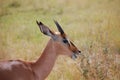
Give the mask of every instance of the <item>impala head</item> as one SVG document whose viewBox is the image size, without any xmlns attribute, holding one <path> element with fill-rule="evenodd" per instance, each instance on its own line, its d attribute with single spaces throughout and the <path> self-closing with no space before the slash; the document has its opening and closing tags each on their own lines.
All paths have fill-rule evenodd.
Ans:
<svg viewBox="0 0 120 80">
<path fill-rule="evenodd" d="M 54 21 L 59 32 L 54 32 L 51 30 L 45 25 L 41 22 L 36 21 L 39 27 L 41 32 L 46 35 L 51 37 L 51 38 L 53 41 L 55 48 L 57 54 L 61 54 L 70 56 L 72 59 L 78 58 L 77 57 L 77 55 L 81 53 L 80 49 L 79 51 L 78 49 L 67 37 L 67 36 L 57 21 Z"/>
</svg>

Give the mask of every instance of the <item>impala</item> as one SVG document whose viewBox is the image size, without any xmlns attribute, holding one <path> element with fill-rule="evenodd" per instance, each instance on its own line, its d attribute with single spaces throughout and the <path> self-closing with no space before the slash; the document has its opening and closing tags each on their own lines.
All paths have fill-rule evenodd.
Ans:
<svg viewBox="0 0 120 80">
<path fill-rule="evenodd" d="M 61 55 L 66 55 L 72 58 L 73 59 L 77 58 L 77 55 L 81 53 L 81 51 L 77 49 L 77 48 L 67 37 L 65 33 L 57 21 L 54 21 L 56 25 L 59 32 L 54 32 L 51 30 L 45 25 L 41 22 L 36 21 L 40 29 L 40 30 L 43 34 L 51 37 L 42 53 L 42 54 L 38 60 L 34 62 L 27 62 L 19 60 L 15 60 L 3 61 L 0 62 L 0 80 L 45 80 L 45 79 L 50 73 L 58 56 Z"/>
</svg>

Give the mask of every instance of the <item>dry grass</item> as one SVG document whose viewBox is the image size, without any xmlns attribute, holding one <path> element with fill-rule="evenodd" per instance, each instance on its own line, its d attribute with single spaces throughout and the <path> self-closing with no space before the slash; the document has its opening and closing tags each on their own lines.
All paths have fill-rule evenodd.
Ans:
<svg viewBox="0 0 120 80">
<path fill-rule="evenodd" d="M 51 73 L 47 79 L 48 80 L 119 80 L 120 78 L 120 71 L 119 73 L 120 67 L 120 21 L 120 1 L 118 0 L 103 0 L 105 1 L 97 0 L 73 0 L 48 0 L 50 1 L 42 0 L 18 0 L 20 1 L 14 0 L 0 0 L 0 60 L 16 59 L 20 59 L 30 61 L 36 60 L 40 55 L 41 51 L 43 50 L 49 38 L 41 34 L 35 22 L 36 20 L 40 20 L 50 27 L 52 29 L 56 30 L 55 26 L 52 20 L 54 19 L 58 20 L 63 27 L 66 32 L 69 36 L 80 49 L 81 49 L 83 56 L 81 56 L 75 61 L 74 61 L 69 58 L 65 56 L 60 56 L 57 60 L 52 72 Z"/>
</svg>

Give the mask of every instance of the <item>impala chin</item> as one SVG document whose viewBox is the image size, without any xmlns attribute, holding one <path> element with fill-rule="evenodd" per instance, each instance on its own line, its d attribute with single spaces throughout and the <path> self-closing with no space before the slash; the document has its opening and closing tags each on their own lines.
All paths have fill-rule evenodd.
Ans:
<svg viewBox="0 0 120 80">
<path fill-rule="evenodd" d="M 76 53 L 72 53 L 74 54 L 70 57 L 74 60 L 77 58 L 77 54 Z"/>
</svg>

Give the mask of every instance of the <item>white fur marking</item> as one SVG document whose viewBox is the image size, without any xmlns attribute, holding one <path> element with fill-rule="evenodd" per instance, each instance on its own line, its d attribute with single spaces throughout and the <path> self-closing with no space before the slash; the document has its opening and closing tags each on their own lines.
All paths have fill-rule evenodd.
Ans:
<svg viewBox="0 0 120 80">
<path fill-rule="evenodd" d="M 0 64 L 0 68 L 6 70 L 12 70 L 12 66 L 15 65 L 22 64 L 20 62 L 16 61 L 12 61 L 10 62 L 6 62 L 2 64 Z"/>
</svg>

